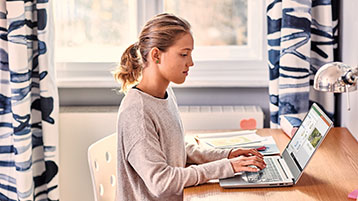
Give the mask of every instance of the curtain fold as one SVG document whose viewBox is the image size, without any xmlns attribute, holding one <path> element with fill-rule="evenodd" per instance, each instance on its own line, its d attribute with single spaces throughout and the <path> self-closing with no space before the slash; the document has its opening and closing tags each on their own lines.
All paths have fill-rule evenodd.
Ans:
<svg viewBox="0 0 358 201">
<path fill-rule="evenodd" d="M 58 94 L 54 75 L 52 23 L 50 15 L 50 4 L 48 0 L 26 1 L 11 0 L 7 1 L 1 0 L 0 7 L 0 129 L 0 200 L 59 200 L 58 177 Z"/>
<path fill-rule="evenodd" d="M 268 33 L 267 31 L 269 76 L 270 112 L 270 127 L 275 128 L 280 127 L 280 120 L 284 116 L 293 124 L 299 125 L 307 112 L 311 104 L 315 102 L 322 107 L 325 112 L 334 120 L 334 95 L 331 93 L 319 92 L 313 89 L 313 83 L 314 75 L 323 64 L 337 60 L 335 57 L 338 47 L 337 43 L 338 35 L 338 2 L 331 0 L 266 0 Z"/>
</svg>

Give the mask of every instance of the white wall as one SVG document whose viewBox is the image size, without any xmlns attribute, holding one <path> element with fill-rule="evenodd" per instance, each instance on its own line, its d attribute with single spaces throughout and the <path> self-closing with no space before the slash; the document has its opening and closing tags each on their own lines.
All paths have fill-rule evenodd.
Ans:
<svg viewBox="0 0 358 201">
<path fill-rule="evenodd" d="M 356 16 L 358 7 L 358 0 L 342 0 L 341 3 L 341 22 L 340 20 L 341 25 L 340 42 L 341 54 L 342 62 L 352 66 L 358 66 L 358 21 Z M 350 98 L 350 105 L 351 109 L 349 112 L 347 109 L 347 95 L 345 94 L 342 95 L 342 102 L 341 115 L 342 119 L 341 121 L 343 127 L 347 127 L 354 137 L 358 140 L 358 91 L 355 91 L 349 94 Z"/>
<path fill-rule="evenodd" d="M 117 108 L 96 108 L 99 112 L 93 112 L 91 108 L 87 107 L 79 110 L 72 108 L 61 108 L 59 123 L 60 125 L 60 163 L 59 161 L 60 169 L 59 175 L 60 177 L 60 201 L 94 201 L 94 197 L 87 158 L 87 151 L 89 146 L 96 141 L 116 131 Z"/>
</svg>

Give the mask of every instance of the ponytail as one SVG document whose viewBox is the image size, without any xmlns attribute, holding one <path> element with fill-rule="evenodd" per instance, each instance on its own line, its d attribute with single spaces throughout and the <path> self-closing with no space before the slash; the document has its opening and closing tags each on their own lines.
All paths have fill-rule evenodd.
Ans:
<svg viewBox="0 0 358 201">
<path fill-rule="evenodd" d="M 115 69 L 114 73 L 114 77 L 117 82 L 121 83 L 121 92 L 127 92 L 129 86 L 138 83 L 140 77 L 142 72 L 142 64 L 141 59 L 137 52 L 138 48 L 138 44 L 136 43 L 131 45 L 126 49 L 122 55 L 120 65 Z"/>
</svg>

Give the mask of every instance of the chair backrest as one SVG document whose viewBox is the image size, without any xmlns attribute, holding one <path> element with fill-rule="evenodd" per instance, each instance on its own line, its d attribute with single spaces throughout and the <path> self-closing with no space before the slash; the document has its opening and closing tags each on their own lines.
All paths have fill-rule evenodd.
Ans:
<svg viewBox="0 0 358 201">
<path fill-rule="evenodd" d="M 117 159 L 117 134 L 115 133 L 101 139 L 89 146 L 88 151 L 88 159 L 91 176 L 94 191 L 95 201 L 115 201 L 117 173 L 116 175 Z"/>
</svg>

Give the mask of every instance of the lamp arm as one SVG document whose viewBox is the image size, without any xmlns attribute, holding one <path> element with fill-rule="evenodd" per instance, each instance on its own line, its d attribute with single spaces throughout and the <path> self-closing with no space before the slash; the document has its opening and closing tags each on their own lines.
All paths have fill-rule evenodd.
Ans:
<svg viewBox="0 0 358 201">
<path fill-rule="evenodd" d="M 347 96 L 347 110 L 350 111 L 350 101 L 349 92 L 348 85 L 345 85 Z"/>
</svg>

